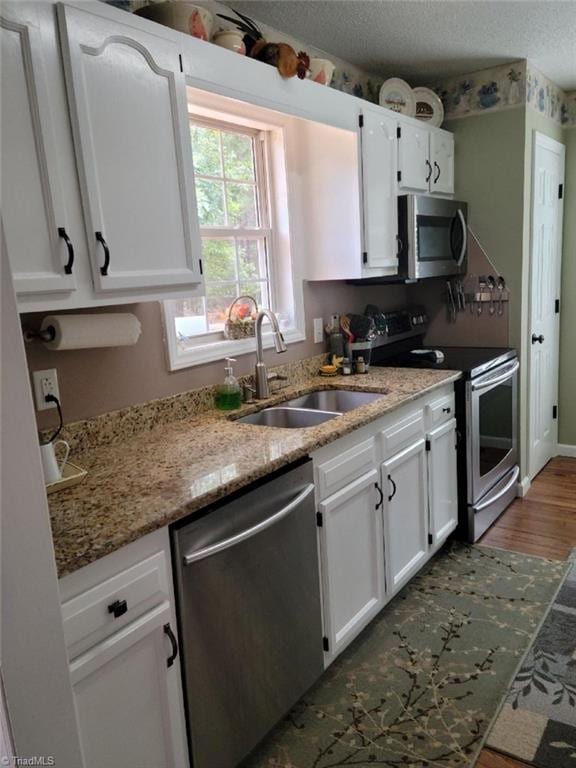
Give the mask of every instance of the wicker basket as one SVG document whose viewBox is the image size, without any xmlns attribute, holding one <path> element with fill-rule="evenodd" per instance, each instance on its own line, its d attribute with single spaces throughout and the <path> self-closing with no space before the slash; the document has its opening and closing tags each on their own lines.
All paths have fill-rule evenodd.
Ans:
<svg viewBox="0 0 576 768">
<path fill-rule="evenodd" d="M 255 336 L 255 316 L 258 312 L 258 306 L 256 300 L 251 296 L 247 295 L 237 296 L 230 306 L 227 319 L 225 323 L 224 334 L 227 339 L 234 340 L 238 340 L 253 337 Z M 243 300 L 247 300 L 254 304 L 254 310 L 248 317 L 242 318 L 238 317 L 236 305 Z"/>
</svg>

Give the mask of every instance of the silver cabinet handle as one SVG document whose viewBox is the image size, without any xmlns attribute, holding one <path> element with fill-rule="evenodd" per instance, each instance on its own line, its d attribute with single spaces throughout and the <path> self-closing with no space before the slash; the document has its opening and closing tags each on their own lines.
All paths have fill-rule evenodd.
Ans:
<svg viewBox="0 0 576 768">
<path fill-rule="evenodd" d="M 486 508 L 498 500 L 507 493 L 516 482 L 518 478 L 520 472 L 520 468 L 516 467 L 514 471 L 513 475 L 511 479 L 501 491 L 500 491 L 493 497 L 481 504 L 474 507 L 474 511 L 478 512 Z"/>
<path fill-rule="evenodd" d="M 254 536 L 270 527 L 288 515 L 304 501 L 314 490 L 314 484 L 308 484 L 295 498 L 279 511 L 257 524 L 236 535 L 222 541 L 186 555 L 184 555 L 183 560 L 184 565 L 188 565 L 216 554 L 236 545 Z"/>
<path fill-rule="evenodd" d="M 506 371 L 503 375 L 497 376 L 480 383 L 472 383 L 472 391 L 478 391 L 492 386 L 498 384 L 502 383 L 509 379 L 513 374 L 517 372 L 520 366 L 519 361 L 516 361 L 513 366 Z"/>
</svg>

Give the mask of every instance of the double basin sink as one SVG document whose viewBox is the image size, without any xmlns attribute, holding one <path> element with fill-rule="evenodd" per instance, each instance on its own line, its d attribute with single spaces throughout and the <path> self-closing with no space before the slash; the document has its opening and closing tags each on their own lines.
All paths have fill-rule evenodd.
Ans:
<svg viewBox="0 0 576 768">
<path fill-rule="evenodd" d="M 256 413 L 237 419 L 238 422 L 263 426 L 287 428 L 307 428 L 316 426 L 352 410 L 375 401 L 384 396 L 384 393 L 376 393 L 360 392 L 349 390 L 325 390 L 310 393 L 274 406 L 266 408 Z"/>
</svg>

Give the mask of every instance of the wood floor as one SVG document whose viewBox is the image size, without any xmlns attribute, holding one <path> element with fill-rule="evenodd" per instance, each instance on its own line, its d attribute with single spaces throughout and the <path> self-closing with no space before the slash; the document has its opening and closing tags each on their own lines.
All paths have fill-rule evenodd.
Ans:
<svg viewBox="0 0 576 768">
<path fill-rule="evenodd" d="M 576 545 L 576 459 L 558 457 L 552 460 L 535 479 L 527 495 L 523 498 L 516 499 L 503 515 L 482 538 L 479 543 L 558 560 L 565 560 L 570 552 Z M 484 748 L 474 768 L 527 768 L 525 763 Z"/>
</svg>

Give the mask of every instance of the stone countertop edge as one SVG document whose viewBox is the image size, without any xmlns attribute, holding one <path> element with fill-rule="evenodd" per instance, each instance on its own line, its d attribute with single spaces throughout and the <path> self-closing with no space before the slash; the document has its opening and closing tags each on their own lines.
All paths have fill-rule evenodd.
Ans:
<svg viewBox="0 0 576 768">
<path fill-rule="evenodd" d="M 237 411 L 224 413 L 213 409 L 191 417 L 155 427 L 121 442 L 88 450 L 74 457 L 73 461 L 89 471 L 82 484 L 48 496 L 58 576 L 63 577 L 158 529 L 191 515 L 277 470 L 309 455 L 318 449 L 433 390 L 454 382 L 461 377 L 461 372 L 420 369 L 378 368 L 367 374 L 333 378 L 313 377 L 307 382 L 284 388 L 267 400 L 244 406 Z M 289 429 L 234 423 L 237 418 L 309 392 L 321 389 L 343 389 L 385 393 L 382 398 L 314 427 L 302 429 Z"/>
</svg>

